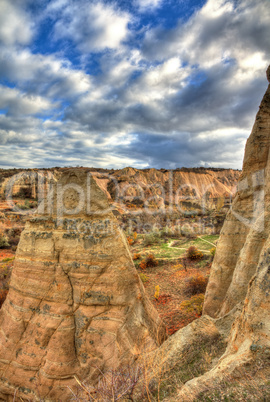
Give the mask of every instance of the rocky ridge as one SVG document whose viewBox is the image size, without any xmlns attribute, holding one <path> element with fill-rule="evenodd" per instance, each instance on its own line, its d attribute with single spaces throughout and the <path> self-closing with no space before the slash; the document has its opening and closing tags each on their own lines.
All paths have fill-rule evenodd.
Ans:
<svg viewBox="0 0 270 402">
<path fill-rule="evenodd" d="M 185 168 L 173 170 L 158 169 L 137 169 L 129 167 L 119 170 L 111 170 L 88 168 L 79 168 L 82 170 L 90 171 L 100 188 L 105 192 L 109 200 L 118 202 L 125 197 L 129 197 L 131 201 L 139 196 L 142 200 L 151 197 L 158 196 L 163 198 L 165 202 L 169 202 L 172 195 L 175 203 L 175 197 L 180 196 L 199 200 L 203 197 L 212 199 L 222 197 L 230 197 L 235 188 L 241 172 L 237 170 L 229 169 L 193 168 Z M 5 198 L 5 192 L 10 180 L 17 175 L 17 179 L 14 181 L 13 194 L 25 193 L 35 198 L 38 192 L 38 184 L 43 174 L 46 184 L 56 181 L 68 168 L 51 168 L 53 169 L 9 170 L 0 170 L 0 196 Z"/>
</svg>

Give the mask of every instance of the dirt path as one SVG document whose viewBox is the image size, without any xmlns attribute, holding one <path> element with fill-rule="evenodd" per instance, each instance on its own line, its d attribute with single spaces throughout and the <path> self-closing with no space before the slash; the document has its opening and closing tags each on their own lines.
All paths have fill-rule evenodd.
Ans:
<svg viewBox="0 0 270 402">
<path fill-rule="evenodd" d="M 214 246 L 215 247 L 217 246 L 215 244 L 204 239 L 200 236 L 197 237 L 199 238 L 203 241 L 209 244 Z"/>
<path fill-rule="evenodd" d="M 168 248 L 178 249 L 183 250 L 187 250 L 187 246 L 186 248 L 181 247 L 183 248 L 179 247 L 173 247 L 172 245 L 174 241 L 170 241 L 172 242 L 168 243 Z M 216 246 L 212 243 L 208 242 L 208 241 L 203 239 L 199 236 L 197 237 L 204 241 L 214 246 L 215 248 Z M 208 250 L 203 250 L 204 253 L 210 253 L 210 251 Z"/>
<path fill-rule="evenodd" d="M 168 248 L 178 249 L 182 250 L 186 250 L 188 248 L 182 247 L 173 247 L 172 245 L 174 242 L 174 240 L 170 241 L 168 244 Z"/>
</svg>

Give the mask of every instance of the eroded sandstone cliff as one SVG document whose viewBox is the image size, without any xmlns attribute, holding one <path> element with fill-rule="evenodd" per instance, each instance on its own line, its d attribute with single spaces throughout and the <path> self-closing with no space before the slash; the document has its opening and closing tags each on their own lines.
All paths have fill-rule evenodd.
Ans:
<svg viewBox="0 0 270 402">
<path fill-rule="evenodd" d="M 157 193 L 164 198 L 164 201 L 169 202 L 172 194 L 174 198 L 177 196 L 191 196 L 198 200 L 206 196 L 211 198 L 228 197 L 233 193 L 241 172 L 237 170 L 229 169 L 184 168 L 175 170 L 155 169 L 137 169 L 128 167 L 120 170 L 89 169 L 99 186 L 106 194 L 109 199 L 117 202 L 124 197 L 130 196 L 131 203 L 134 197 L 140 196 L 143 200 L 156 195 Z M 12 184 L 12 190 L 14 195 L 26 192 L 28 196 L 36 197 L 39 190 L 38 186 L 44 182 L 49 182 L 59 178 L 67 169 L 66 168 L 38 169 L 27 170 L 0 170 L 0 197 L 5 197 L 5 193 L 10 180 L 14 179 L 14 184 Z"/>
<path fill-rule="evenodd" d="M 226 351 L 217 361 L 213 359 L 211 369 L 200 375 L 183 384 L 179 384 L 177 396 L 167 400 L 186 402 L 216 400 L 236 400 L 261 401 L 269 400 L 270 394 L 269 378 L 270 373 L 270 225 L 270 86 L 269 84 L 259 109 L 252 132 L 247 142 L 242 173 L 236 197 L 224 224 L 211 271 L 204 307 L 204 315 L 176 333 L 162 344 L 160 348 L 151 355 L 155 368 L 150 372 L 155 379 L 161 366 L 167 370 L 172 370 L 177 364 L 179 372 L 188 364 L 194 364 L 193 350 L 204 352 L 204 342 L 214 343 L 219 336 L 227 345 Z M 270 84 L 270 65 L 267 71 L 267 77 Z M 248 395 L 251 389 L 254 395 Z M 228 397 L 233 394 L 233 399 Z"/>
<path fill-rule="evenodd" d="M 53 195 L 39 209 L 40 214 L 32 218 L 27 224 L 20 241 L 17 252 L 8 296 L 0 312 L 0 396 L 6 400 L 12 399 L 15 392 L 17 397 L 42 398 L 49 400 L 67 400 L 71 395 L 67 386 L 73 387 L 77 385 L 74 374 L 82 381 L 87 380 L 93 384 L 101 372 L 135 361 L 136 355 L 144 348 L 155 348 L 164 340 L 165 331 L 156 311 L 146 297 L 143 286 L 135 268 L 125 239 L 109 207 L 106 197 L 89 174 L 85 171 L 75 170 L 67 170 L 58 182 Z"/>
<path fill-rule="evenodd" d="M 225 221 L 218 244 L 215 258 L 213 263 L 204 306 L 204 313 L 214 317 L 222 316 L 227 313 L 238 303 L 244 300 L 247 293 L 248 285 L 250 280 L 257 270 L 259 260 L 262 254 L 268 238 L 270 230 L 269 224 L 270 218 L 269 212 L 270 198 L 270 159 L 269 155 L 270 143 L 270 88 L 269 86 L 262 100 L 250 137 L 247 141 L 242 173 L 238 186 L 238 191 Z M 268 79 L 270 74 L 268 68 Z"/>
</svg>

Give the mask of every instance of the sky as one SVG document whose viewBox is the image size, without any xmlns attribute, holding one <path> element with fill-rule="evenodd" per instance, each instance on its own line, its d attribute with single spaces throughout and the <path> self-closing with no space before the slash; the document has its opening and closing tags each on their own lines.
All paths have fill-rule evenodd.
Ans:
<svg viewBox="0 0 270 402">
<path fill-rule="evenodd" d="M 118 169 L 127 166 L 139 168 L 218 167 L 241 169 L 246 139 L 250 134 L 259 105 L 267 86 L 265 71 L 270 61 L 270 0 L 18 0 L 0 0 L 0 168 L 35 168 L 61 166 L 82 166 Z"/>
</svg>

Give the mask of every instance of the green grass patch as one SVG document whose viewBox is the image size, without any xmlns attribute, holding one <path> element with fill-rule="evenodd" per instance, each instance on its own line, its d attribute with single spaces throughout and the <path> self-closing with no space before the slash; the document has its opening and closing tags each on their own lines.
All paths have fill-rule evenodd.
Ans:
<svg viewBox="0 0 270 402">
<path fill-rule="evenodd" d="M 14 257 L 10 257 L 12 258 L 4 258 L 1 262 L 3 263 L 12 261 L 16 258 Z"/>
</svg>

